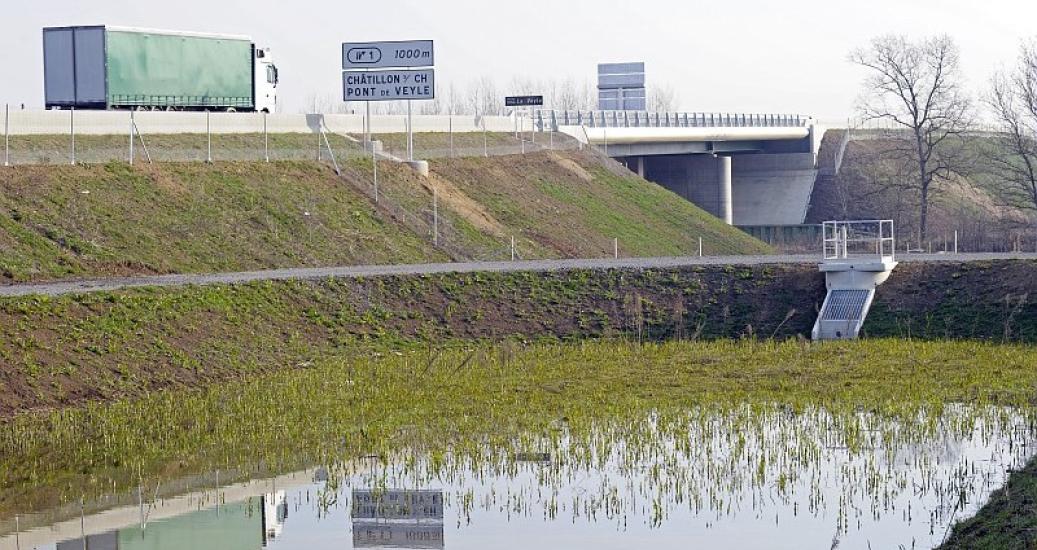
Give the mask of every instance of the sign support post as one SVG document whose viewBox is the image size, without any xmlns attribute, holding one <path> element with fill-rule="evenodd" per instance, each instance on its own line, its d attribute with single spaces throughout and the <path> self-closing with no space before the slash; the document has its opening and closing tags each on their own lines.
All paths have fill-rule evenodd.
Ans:
<svg viewBox="0 0 1037 550">
<path fill-rule="evenodd" d="M 365 125 L 365 145 L 373 148 L 371 141 L 371 101 L 365 102 L 366 106 Z"/>
</svg>

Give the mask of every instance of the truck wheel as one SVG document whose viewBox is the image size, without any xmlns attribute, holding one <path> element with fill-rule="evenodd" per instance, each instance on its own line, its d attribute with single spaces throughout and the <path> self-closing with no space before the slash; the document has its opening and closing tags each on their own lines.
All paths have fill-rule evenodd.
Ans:
<svg viewBox="0 0 1037 550">
<path fill-rule="evenodd" d="M 226 112 L 231 113 L 237 112 L 235 111 L 237 110 L 233 107 L 228 107 L 227 109 L 226 107 Z"/>
</svg>

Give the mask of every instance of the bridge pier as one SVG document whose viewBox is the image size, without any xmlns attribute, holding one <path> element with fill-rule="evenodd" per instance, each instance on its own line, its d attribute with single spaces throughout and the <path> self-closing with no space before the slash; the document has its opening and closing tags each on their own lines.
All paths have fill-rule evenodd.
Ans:
<svg viewBox="0 0 1037 550">
<path fill-rule="evenodd" d="M 733 225 L 734 221 L 733 208 L 732 158 L 728 156 L 717 156 L 716 159 L 718 194 L 718 213 L 722 220 L 729 225 Z"/>
</svg>

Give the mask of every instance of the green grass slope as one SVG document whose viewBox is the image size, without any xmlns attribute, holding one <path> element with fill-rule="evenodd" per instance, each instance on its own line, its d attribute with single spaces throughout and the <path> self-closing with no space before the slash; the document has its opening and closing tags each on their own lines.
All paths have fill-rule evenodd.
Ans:
<svg viewBox="0 0 1037 550">
<path fill-rule="evenodd" d="M 467 240 L 472 249 L 505 250 L 512 236 L 516 237 L 519 256 L 525 258 L 604 257 L 613 254 L 613 239 L 619 239 L 619 251 L 622 256 L 669 256 L 698 254 L 698 238 L 703 238 L 704 253 L 711 255 L 766 253 L 772 251 L 765 244 L 727 225 L 698 207 L 659 186 L 641 179 L 619 165 L 590 152 L 562 152 L 554 151 L 506 157 L 445 159 L 430 161 L 432 176 L 427 182 L 400 166 L 391 173 L 393 182 L 386 190 L 399 200 L 407 200 L 399 195 L 414 197 L 414 187 L 437 186 L 441 204 L 450 208 L 445 221 L 458 239 Z M 419 200 L 429 203 L 431 197 L 423 196 Z"/>
<path fill-rule="evenodd" d="M 211 166 L 199 162 L 132 167 L 122 163 L 68 167 L 19 167 L 0 172 L 0 282 L 117 274 L 224 271 L 293 266 L 365 263 L 416 262 L 448 259 L 429 244 L 381 216 L 363 196 L 351 191 L 333 172 L 318 163 L 301 161 L 276 163 L 223 163 Z"/>
<path fill-rule="evenodd" d="M 709 255 L 765 252 L 767 246 L 725 225 L 688 202 L 589 153 L 553 152 L 518 156 L 435 160 L 428 180 L 397 163 L 380 162 L 380 202 L 371 200 L 371 161 L 358 157 L 343 161 L 344 177 L 340 178 L 326 165 L 312 161 L 127 164 L 118 162 L 72 166 L 20 166 L 0 169 L 0 283 L 114 275 L 232 271 L 292 267 L 504 259 L 514 235 L 522 258 L 597 257 L 611 255 L 613 238 L 618 238 L 623 256 L 652 256 L 696 253 L 700 236 Z M 438 195 L 439 241 L 432 244 L 433 188 Z"/>
</svg>

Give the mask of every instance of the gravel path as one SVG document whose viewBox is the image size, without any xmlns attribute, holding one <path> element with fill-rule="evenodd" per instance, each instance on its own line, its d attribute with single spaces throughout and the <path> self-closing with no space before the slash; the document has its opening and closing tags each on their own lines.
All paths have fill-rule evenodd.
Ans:
<svg viewBox="0 0 1037 550">
<path fill-rule="evenodd" d="M 280 269 L 246 272 L 101 278 L 70 281 L 0 286 L 0 297 L 13 297 L 35 295 L 57 296 L 67 294 L 100 292 L 139 287 L 169 287 L 193 285 L 230 284 L 258 281 L 307 280 L 330 278 L 354 278 L 387 275 L 415 275 L 480 272 L 550 271 L 574 269 L 663 268 L 705 265 L 812 264 L 819 261 L 818 255 L 781 255 L 777 256 L 735 256 L 563 260 L 455 263 Z M 959 261 L 978 261 L 1014 259 L 1037 260 L 1037 254 L 934 254 L 930 255 L 912 255 L 897 259 L 906 262 Z"/>
</svg>

